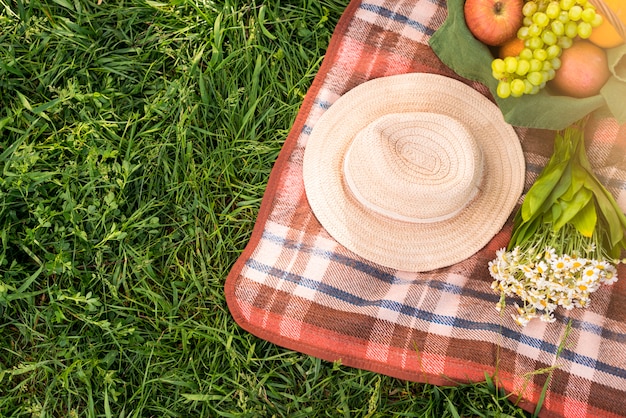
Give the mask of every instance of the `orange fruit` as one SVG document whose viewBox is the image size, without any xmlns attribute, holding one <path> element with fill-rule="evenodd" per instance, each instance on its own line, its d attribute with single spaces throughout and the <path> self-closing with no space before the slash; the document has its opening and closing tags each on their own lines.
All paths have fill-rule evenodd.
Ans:
<svg viewBox="0 0 626 418">
<path fill-rule="evenodd" d="M 595 44 L 603 48 L 611 48 L 623 44 L 626 40 L 621 37 L 614 27 L 610 24 L 608 19 L 596 8 L 596 12 L 603 16 L 603 23 L 599 26 L 593 29 L 591 35 L 588 39 Z M 603 0 L 604 2 L 625 25 L 626 23 L 626 1 L 622 0 Z"/>
<path fill-rule="evenodd" d="M 555 88 L 557 92 L 566 95 L 579 98 L 597 95 L 610 76 L 606 54 L 603 49 L 588 41 L 580 40 L 574 42 L 571 47 L 563 50 L 561 57 L 561 67 L 557 70 L 554 78 L 550 83 L 551 87 Z"/>
<path fill-rule="evenodd" d="M 510 56 L 514 57 L 519 55 L 519 54 L 524 48 L 524 41 L 516 36 L 506 41 L 499 47 L 498 52 L 499 57 L 503 59 L 506 57 Z"/>
</svg>

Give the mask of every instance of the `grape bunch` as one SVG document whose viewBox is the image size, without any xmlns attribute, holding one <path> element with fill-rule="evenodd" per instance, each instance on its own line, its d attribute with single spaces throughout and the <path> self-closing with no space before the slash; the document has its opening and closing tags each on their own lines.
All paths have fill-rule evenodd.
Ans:
<svg viewBox="0 0 626 418">
<path fill-rule="evenodd" d="M 535 94 L 543 88 L 549 80 L 553 79 L 561 64 L 560 57 L 563 49 L 569 48 L 577 37 L 584 39 L 589 38 L 593 28 L 599 26 L 602 22 L 602 16 L 596 13 L 595 8 L 588 0 L 526 0 L 522 8 L 523 22 L 517 33 L 517 37 L 524 41 L 524 47 L 518 56 L 512 56 L 493 59 L 491 66 L 493 77 L 498 80 L 496 92 L 499 97 L 506 98 L 510 96 L 519 97 L 525 94 Z"/>
</svg>

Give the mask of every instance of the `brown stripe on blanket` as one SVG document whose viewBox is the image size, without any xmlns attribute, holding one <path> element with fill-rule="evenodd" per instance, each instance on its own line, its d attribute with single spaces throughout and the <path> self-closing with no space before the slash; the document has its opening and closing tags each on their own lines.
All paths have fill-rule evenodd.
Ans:
<svg viewBox="0 0 626 418">
<path fill-rule="evenodd" d="M 348 312 L 339 311 L 319 304 L 315 304 L 315 309 L 310 310 L 303 319 L 306 323 L 317 327 L 324 328 L 337 333 L 365 341 L 366 342 L 368 337 L 371 333 L 377 319 L 366 315 L 361 315 Z"/>
</svg>

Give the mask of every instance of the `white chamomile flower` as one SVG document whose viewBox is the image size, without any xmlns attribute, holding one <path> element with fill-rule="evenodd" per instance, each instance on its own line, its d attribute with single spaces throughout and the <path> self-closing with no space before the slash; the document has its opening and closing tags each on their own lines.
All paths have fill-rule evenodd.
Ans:
<svg viewBox="0 0 626 418">
<path fill-rule="evenodd" d="M 598 260 L 592 259 L 591 261 L 591 265 L 596 269 L 602 271 L 603 271 L 610 267 L 610 263 L 608 261 L 604 260 Z"/>
<path fill-rule="evenodd" d="M 541 252 L 532 246 L 526 249 L 516 246 L 510 253 L 503 249 L 496 251 L 496 258 L 488 263 L 489 271 L 493 279 L 490 287 L 501 294 L 501 299 L 496 305 L 496 310 L 501 311 L 505 308 L 505 297 L 515 297 L 521 300 L 522 304 L 514 303 L 517 314 L 511 315 L 519 325 L 524 326 L 538 316 L 542 322 L 555 322 L 555 311 L 559 306 L 569 311 L 575 307 L 582 308 L 589 306 L 591 293 L 595 292 L 602 284 L 611 284 L 617 281 L 617 269 L 614 264 L 601 257 L 599 253 L 591 254 L 587 252 L 587 258 L 577 255 L 584 252 L 573 251 L 570 255 L 547 245 Z M 588 245 L 587 250 L 592 247 Z"/>
<path fill-rule="evenodd" d="M 577 271 L 583 267 L 585 263 L 584 263 L 583 259 L 577 257 L 573 259 L 572 258 L 571 266 L 572 267 L 570 267 L 572 271 Z"/>
<path fill-rule="evenodd" d="M 603 284 L 610 285 L 616 282 L 618 278 L 617 274 L 617 270 L 614 266 L 610 266 L 610 268 L 605 270 L 605 273 L 601 280 Z"/>
<path fill-rule="evenodd" d="M 500 249 L 496 251 L 496 258 L 499 260 L 506 262 L 508 262 L 507 259 L 507 255 L 506 248 L 500 248 Z"/>
<path fill-rule="evenodd" d="M 550 323 L 555 322 L 556 319 L 555 318 L 553 313 L 551 312 L 546 312 L 540 316 L 541 321 Z"/>
<path fill-rule="evenodd" d="M 488 263 L 489 271 L 490 273 L 493 278 L 498 278 L 499 274 L 499 270 L 497 262 L 494 260 L 495 261 L 491 261 Z"/>
<path fill-rule="evenodd" d="M 548 271 L 549 268 L 547 263 L 545 263 L 547 262 L 543 260 L 538 263 L 537 264 L 535 268 L 536 273 L 540 275 L 541 276 L 545 275 Z"/>
<path fill-rule="evenodd" d="M 560 272 L 567 269 L 570 265 L 571 260 L 569 258 L 563 257 L 555 257 L 555 258 L 551 260 L 551 268 L 556 272 Z"/>
<path fill-rule="evenodd" d="M 544 252 L 543 258 L 548 261 L 554 260 L 557 256 L 556 255 L 556 251 L 554 248 L 550 247 L 546 247 L 545 251 Z"/>
<path fill-rule="evenodd" d="M 512 317 L 518 325 L 519 325 L 523 327 L 527 325 L 530 321 L 531 318 L 527 316 L 522 316 L 522 315 L 515 317 L 517 316 L 512 315 Z"/>
</svg>

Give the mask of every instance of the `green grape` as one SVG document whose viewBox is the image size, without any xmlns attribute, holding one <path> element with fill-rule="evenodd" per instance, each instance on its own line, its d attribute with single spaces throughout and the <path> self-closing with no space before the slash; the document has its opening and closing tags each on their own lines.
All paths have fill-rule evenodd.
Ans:
<svg viewBox="0 0 626 418">
<path fill-rule="evenodd" d="M 543 48 L 544 44 L 543 40 L 539 37 L 531 37 L 524 41 L 526 47 L 531 49 L 532 50 Z"/>
<path fill-rule="evenodd" d="M 560 5 L 559 5 L 558 1 L 552 1 L 547 5 L 545 13 L 549 19 L 553 20 L 558 18 L 559 15 L 561 11 Z"/>
<path fill-rule="evenodd" d="M 524 93 L 527 94 L 532 94 L 532 92 L 535 87 L 531 82 L 526 79 L 524 79 L 525 90 Z"/>
<path fill-rule="evenodd" d="M 582 12 L 582 13 L 581 17 L 583 21 L 589 23 L 593 22 L 594 19 L 596 15 L 596 12 L 594 8 L 586 7 Z"/>
<path fill-rule="evenodd" d="M 582 11 L 583 11 L 582 7 L 578 5 L 575 5 L 569 9 L 568 13 L 570 20 L 575 21 L 579 21 L 582 17 Z"/>
<path fill-rule="evenodd" d="M 564 10 L 568 10 L 576 4 L 576 0 L 560 0 L 559 3 L 560 7 Z"/>
<path fill-rule="evenodd" d="M 508 78 L 509 76 L 509 74 L 505 72 L 500 72 L 493 70 L 492 71 L 492 77 L 497 80 L 504 80 Z"/>
<path fill-rule="evenodd" d="M 569 38 L 575 38 L 578 34 L 577 23 L 573 21 L 569 21 L 565 26 L 565 35 Z"/>
<path fill-rule="evenodd" d="M 506 66 L 503 59 L 499 58 L 497 58 L 492 61 L 491 65 L 492 71 L 502 73 L 506 72 L 505 71 Z"/>
<path fill-rule="evenodd" d="M 590 22 L 593 28 L 600 26 L 603 22 L 603 19 L 601 15 L 596 13 L 593 20 Z"/>
<path fill-rule="evenodd" d="M 514 97 L 519 97 L 523 95 L 525 91 L 525 85 L 523 80 L 519 79 L 513 79 L 510 83 L 510 94 Z"/>
<path fill-rule="evenodd" d="M 552 68 L 548 70 L 547 69 L 548 76 L 548 80 L 553 80 L 556 74 L 556 70 Z"/>
<path fill-rule="evenodd" d="M 558 18 L 557 19 L 564 24 L 565 24 L 570 21 L 569 17 L 569 14 L 567 10 L 562 10 L 559 14 Z"/>
<path fill-rule="evenodd" d="M 543 28 L 538 25 L 534 23 L 529 26 L 528 27 L 528 33 L 529 37 L 537 37 L 542 33 L 543 29 Z"/>
<path fill-rule="evenodd" d="M 505 67 L 505 71 L 508 73 L 513 73 L 516 71 L 517 67 L 518 61 L 516 57 L 509 56 L 509 57 L 504 58 Z"/>
<path fill-rule="evenodd" d="M 551 61 L 549 60 L 547 60 L 542 62 L 542 67 L 541 71 L 545 71 L 546 72 L 550 70 L 553 70 Z"/>
<path fill-rule="evenodd" d="M 552 31 L 557 37 L 560 36 L 564 35 L 565 31 L 565 25 L 559 20 L 553 20 L 551 23 L 550 28 L 551 26 Z"/>
<path fill-rule="evenodd" d="M 529 60 L 530 67 L 529 68 L 529 72 L 536 72 L 540 71 L 543 67 L 543 62 L 535 58 L 532 58 L 534 59 Z"/>
<path fill-rule="evenodd" d="M 532 17 L 534 23 L 538 26 L 542 28 L 547 26 L 549 24 L 550 20 L 550 19 L 545 13 L 541 12 L 536 12 Z"/>
<path fill-rule="evenodd" d="M 542 34 L 541 33 L 541 38 L 545 44 L 549 46 L 551 45 L 555 45 L 557 41 L 557 36 L 553 31 L 549 30 L 544 30 Z"/>
<path fill-rule="evenodd" d="M 524 59 L 518 59 L 517 67 L 515 71 L 516 75 L 522 76 L 526 75 L 530 69 L 530 63 L 528 60 Z"/>
<path fill-rule="evenodd" d="M 533 51 L 533 54 L 534 58 L 540 61 L 544 61 L 546 60 L 548 55 L 546 50 L 544 49 L 537 49 Z"/>
<path fill-rule="evenodd" d="M 496 94 L 501 98 L 508 98 L 511 94 L 511 89 L 510 82 L 506 81 L 500 81 L 497 86 L 496 90 Z"/>
<path fill-rule="evenodd" d="M 523 5 L 522 10 L 522 14 L 526 17 L 531 17 L 537 12 L 538 8 L 538 4 L 534 1 L 528 1 Z"/>
<path fill-rule="evenodd" d="M 557 57 L 553 58 L 550 61 L 554 70 L 558 70 L 561 66 L 561 59 Z"/>
<path fill-rule="evenodd" d="M 570 47 L 573 43 L 573 42 L 572 38 L 565 36 L 561 36 L 557 41 L 557 45 L 561 47 L 562 49 L 566 49 Z"/>
<path fill-rule="evenodd" d="M 577 32 L 579 37 L 583 39 L 586 39 L 590 37 L 592 32 L 592 28 L 591 24 L 587 22 L 582 21 L 578 23 L 577 28 Z"/>
<path fill-rule="evenodd" d="M 518 38 L 522 40 L 524 40 L 528 38 L 529 36 L 529 28 L 526 26 L 522 26 L 518 29 L 517 36 Z"/>
<path fill-rule="evenodd" d="M 525 60 L 529 60 L 533 58 L 533 51 L 529 48 L 525 47 L 527 48 L 522 49 L 522 50 L 519 54 L 519 58 Z"/>
<path fill-rule="evenodd" d="M 543 81 L 543 76 L 541 72 L 539 71 L 532 71 L 527 74 L 527 78 L 529 82 L 535 86 L 539 86 Z"/>
<path fill-rule="evenodd" d="M 546 48 L 547 56 L 548 59 L 550 60 L 556 57 L 559 57 L 562 51 L 561 47 L 555 44 L 556 45 L 550 45 L 550 46 Z"/>
</svg>

